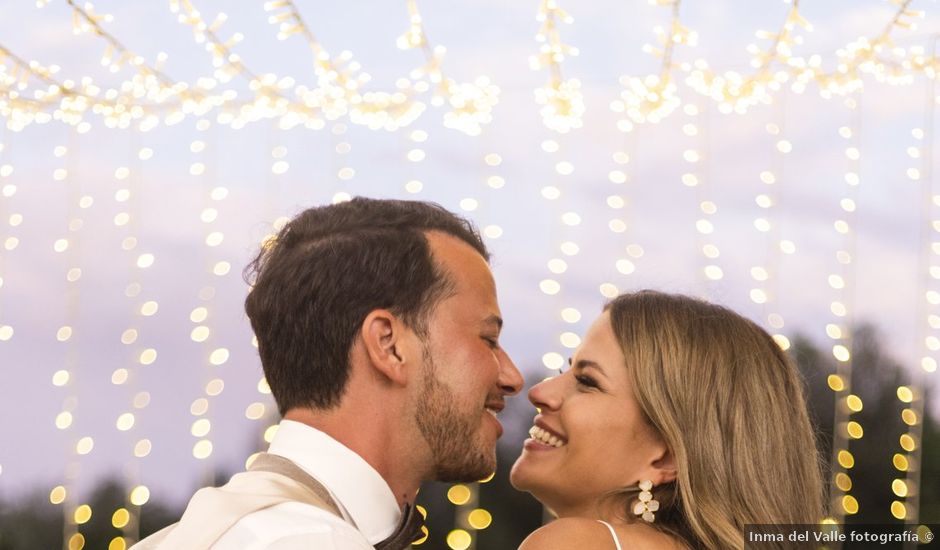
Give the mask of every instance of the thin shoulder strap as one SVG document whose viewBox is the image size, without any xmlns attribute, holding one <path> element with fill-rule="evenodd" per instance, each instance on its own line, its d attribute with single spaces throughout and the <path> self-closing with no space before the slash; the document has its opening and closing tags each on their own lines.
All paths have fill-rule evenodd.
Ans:
<svg viewBox="0 0 940 550">
<path fill-rule="evenodd" d="M 598 522 L 603 524 L 608 528 L 615 544 L 617 550 L 622 550 L 619 540 L 613 527 L 608 523 L 602 520 L 597 520 Z"/>
<path fill-rule="evenodd" d="M 325 487 L 315 478 L 309 474 L 292 461 L 282 456 L 266 453 L 260 453 L 248 469 L 252 471 L 263 471 L 283 475 L 311 490 L 330 511 L 340 517 L 346 519 L 338 505 Z M 348 518 L 351 523 L 352 518 Z"/>
</svg>

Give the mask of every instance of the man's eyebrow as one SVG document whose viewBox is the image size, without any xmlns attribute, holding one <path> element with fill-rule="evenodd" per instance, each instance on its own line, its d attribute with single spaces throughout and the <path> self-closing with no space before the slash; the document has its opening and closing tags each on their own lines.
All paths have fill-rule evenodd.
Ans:
<svg viewBox="0 0 940 550">
<path fill-rule="evenodd" d="M 499 316 L 494 314 L 490 316 L 483 320 L 483 325 L 495 325 L 497 329 L 501 331 L 503 324 L 503 319 Z"/>
<path fill-rule="evenodd" d="M 583 369 L 592 368 L 596 370 L 603 376 L 607 379 L 607 376 L 603 368 L 599 364 L 594 361 L 582 359 L 580 359 L 574 363 L 573 368 L 578 369 Z"/>
</svg>

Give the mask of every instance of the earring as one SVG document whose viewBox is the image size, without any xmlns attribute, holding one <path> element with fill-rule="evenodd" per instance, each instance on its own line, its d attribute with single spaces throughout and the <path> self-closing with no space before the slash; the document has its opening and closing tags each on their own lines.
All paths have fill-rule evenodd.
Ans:
<svg viewBox="0 0 940 550">
<path fill-rule="evenodd" d="M 655 517 L 654 512 L 658 511 L 659 507 L 659 502 L 653 498 L 651 491 L 653 485 L 651 480 L 642 480 L 639 485 L 640 492 L 638 497 L 639 501 L 634 505 L 633 510 L 634 514 L 641 517 L 645 521 L 651 523 L 655 522 Z"/>
</svg>

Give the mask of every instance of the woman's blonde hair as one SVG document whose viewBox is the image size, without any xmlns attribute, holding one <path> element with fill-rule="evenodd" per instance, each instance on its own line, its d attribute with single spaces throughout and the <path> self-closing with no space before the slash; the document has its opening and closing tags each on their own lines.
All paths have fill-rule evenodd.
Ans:
<svg viewBox="0 0 940 550">
<path fill-rule="evenodd" d="M 803 381 L 791 360 L 761 327 L 726 308 L 686 296 L 644 291 L 618 296 L 605 307 L 623 352 L 639 404 L 650 424 L 658 431 L 673 454 L 678 472 L 676 481 L 653 489 L 663 506 L 653 526 L 681 537 L 690 547 L 713 549 L 743 548 L 743 531 L 747 524 L 817 524 L 822 518 L 822 489 L 819 456 L 804 397 Z"/>
</svg>

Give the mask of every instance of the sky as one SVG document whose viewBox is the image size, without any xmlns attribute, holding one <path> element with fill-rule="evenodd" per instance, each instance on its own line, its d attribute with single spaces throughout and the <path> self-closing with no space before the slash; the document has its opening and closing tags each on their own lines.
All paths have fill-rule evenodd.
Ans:
<svg viewBox="0 0 940 550">
<path fill-rule="evenodd" d="M 643 124 L 624 134 L 610 105 L 621 96 L 621 78 L 659 73 L 659 61 L 642 49 L 669 20 L 669 9 L 639 1 L 562 3 L 574 20 L 560 27 L 562 41 L 580 50 L 560 66 L 563 76 L 581 80 L 586 108 L 582 127 L 562 135 L 544 127 L 532 91 L 548 82 L 548 71 L 529 69 L 529 56 L 537 52 L 537 2 L 418 3 L 430 41 L 447 47 L 444 73 L 463 83 L 485 75 L 501 89 L 490 122 L 477 137 L 442 126 L 444 109 L 429 104 L 420 117 L 399 132 L 374 131 L 343 119 L 326 122 L 323 129 L 282 129 L 268 119 L 234 130 L 211 115 L 145 131 L 108 129 L 93 115 L 86 134 L 55 120 L 17 132 L 1 128 L 0 174 L 0 325 L 13 331 L 0 345 L 0 499 L 65 483 L 79 496 L 104 476 L 119 475 L 131 484 L 146 484 L 154 497 L 178 502 L 218 470 L 236 470 L 263 443 L 262 434 L 275 420 L 271 397 L 259 389 L 261 371 L 242 306 L 247 287 L 239 275 L 277 219 L 332 201 L 337 194 L 433 200 L 472 219 L 486 233 L 506 324 L 502 343 L 531 381 L 551 373 L 542 362 L 548 352 L 565 357 L 604 305 L 603 284 L 624 290 L 652 288 L 701 296 L 727 305 L 789 339 L 799 332 L 828 349 L 827 324 L 874 323 L 894 356 L 910 367 L 912 379 L 935 386 L 937 375 L 918 368 L 933 330 L 927 323 L 930 255 L 938 206 L 930 200 L 934 92 L 923 76 L 902 87 L 867 79 L 853 110 L 840 97 L 825 99 L 812 84 L 802 95 L 786 89 L 745 114 L 726 114 L 679 79 L 681 107 L 657 124 Z M 349 50 L 372 77 L 365 89 L 386 90 L 422 60 L 420 52 L 398 50 L 394 41 L 407 27 L 406 3 L 298 1 L 297 7 L 323 47 L 332 53 Z M 129 78 L 126 69 L 112 75 L 98 62 L 107 45 L 98 36 L 72 33 L 70 6 L 54 0 L 41 9 L 27 2 L 0 4 L 0 45 L 25 59 L 59 65 L 62 79 L 88 75 L 107 86 Z M 676 48 L 677 63 L 705 59 L 715 70 L 746 72 L 755 31 L 779 28 L 790 7 L 781 1 L 717 1 L 681 4 L 680 20 L 698 33 L 698 46 Z M 165 73 L 188 83 L 212 74 L 212 59 L 165 3 L 96 3 L 95 11 L 114 15 L 104 28 L 149 61 L 166 51 Z M 309 48 L 299 36 L 280 42 L 260 3 L 200 2 L 197 6 L 209 21 L 222 9 L 229 13 L 220 35 L 244 34 L 234 49 L 251 70 L 315 85 Z M 883 0 L 806 2 L 800 11 L 814 26 L 795 53 L 819 56 L 832 69 L 836 50 L 861 36 L 877 36 L 894 15 L 894 5 Z M 897 33 L 899 46 L 930 46 L 940 23 L 935 0 L 912 5 L 928 13 L 917 29 Z M 192 455 L 200 441 L 211 441 L 212 453 L 203 460 Z M 144 438 L 152 445 L 147 457 L 133 457 Z M 830 309 L 835 299 L 847 307 L 841 320 Z M 852 251 L 851 264 L 837 262 L 838 250 Z M 248 88 L 236 78 L 229 86 L 245 97 Z M 846 185 L 846 171 L 859 174 L 859 186 Z M 708 265 L 721 269 L 720 280 L 705 277 Z M 836 231 L 838 219 L 850 220 L 847 235 Z M 700 184 L 689 188 L 681 178 L 691 172 Z M 751 299 L 756 288 L 768 297 L 762 305 Z M 755 218 L 766 219 L 771 231 L 758 231 Z M 137 331 L 136 341 L 121 343 L 129 328 Z M 68 249 L 56 252 L 57 240 L 68 239 Z M 66 280 L 73 268 L 81 269 L 80 279 Z M 508 432 L 506 442 L 518 442 L 520 433 Z"/>
</svg>

